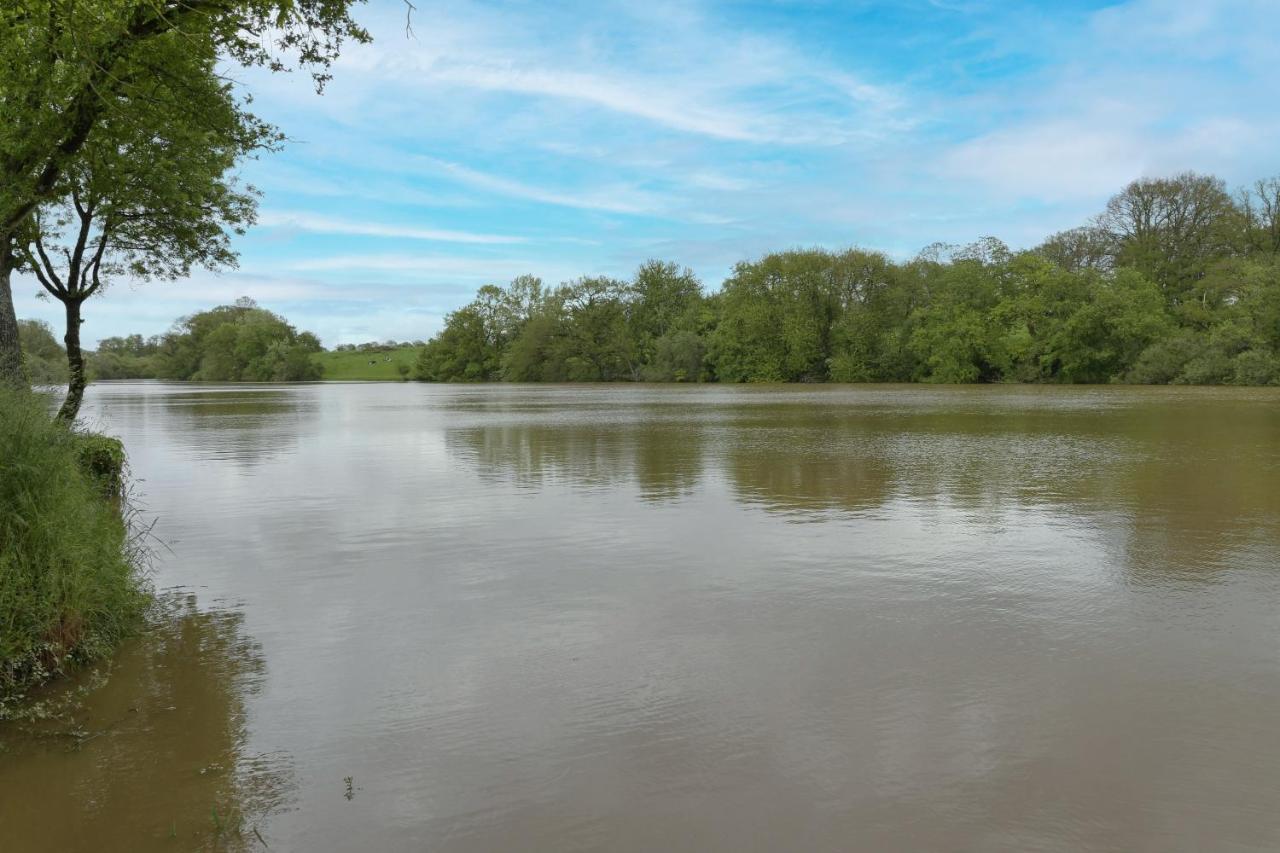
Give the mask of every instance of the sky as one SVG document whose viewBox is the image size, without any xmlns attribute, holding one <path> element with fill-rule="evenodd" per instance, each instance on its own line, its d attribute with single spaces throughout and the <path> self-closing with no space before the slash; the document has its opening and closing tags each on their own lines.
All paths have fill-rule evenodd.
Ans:
<svg viewBox="0 0 1280 853">
<path fill-rule="evenodd" d="M 247 296 L 320 336 L 325 345 L 429 338 L 479 287 L 530 272 L 552 285 L 584 275 L 628 277 L 648 258 L 688 265 L 714 291 L 739 261 L 794 247 L 864 247 L 906 259 L 933 242 L 966 243 L 991 234 L 1018 248 L 1085 221 L 1130 180 L 1191 170 L 1216 174 L 1234 186 L 1280 173 L 1280 62 L 1280 0 L 1131 0 L 1127 2 L 720 0 L 416 2 L 409 33 L 402 0 L 372 0 L 356 12 L 375 42 L 345 50 L 323 95 L 316 95 L 306 75 L 234 70 L 259 115 L 277 124 L 291 139 L 284 150 L 244 164 L 241 178 L 262 191 L 258 225 L 235 241 L 240 267 L 162 283 L 117 282 L 85 308 L 85 344 L 113 335 L 164 333 L 178 317 Z M 15 281 L 18 314 L 60 325 L 60 305 L 36 298 L 37 283 Z"/>
</svg>

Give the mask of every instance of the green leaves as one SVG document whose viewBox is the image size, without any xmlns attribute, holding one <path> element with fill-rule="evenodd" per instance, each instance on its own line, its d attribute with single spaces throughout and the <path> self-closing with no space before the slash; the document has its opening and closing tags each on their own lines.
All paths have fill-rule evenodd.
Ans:
<svg viewBox="0 0 1280 853">
<path fill-rule="evenodd" d="M 318 340 L 309 332 L 300 333 L 282 317 L 259 307 L 250 300 L 241 300 L 234 305 L 222 306 L 184 318 L 161 342 L 144 347 L 150 354 L 150 370 L 161 378 L 185 380 L 226 381 L 302 381 L 321 379 L 321 370 L 310 357 L 318 349 Z"/>
<path fill-rule="evenodd" d="M 253 192 L 223 178 L 237 158 L 248 152 L 278 147 L 282 135 L 256 117 L 214 71 L 224 60 L 282 70 L 292 66 L 307 68 L 319 89 L 344 42 L 370 39 L 348 14 L 355 0 L 187 0 L 177 5 L 146 0 L 9 0 L 0 6 L 0 182 L 0 244 L 7 248 L 41 206 L 49 208 L 37 233 L 54 243 L 66 237 L 78 247 L 63 285 L 28 252 L 25 265 L 41 273 L 42 285 L 59 298 L 84 297 L 103 287 L 103 274 L 163 278 L 185 276 L 193 265 L 224 266 L 235 262 L 226 233 L 240 233 L 253 219 Z M 21 381 L 20 354 L 13 330 L 13 310 L 6 266 L 0 296 L 0 381 Z M 83 222 L 87 205 L 100 235 L 118 230 L 113 256 L 86 252 L 85 240 L 72 229 L 60 232 L 58 210 L 73 206 Z"/>
</svg>

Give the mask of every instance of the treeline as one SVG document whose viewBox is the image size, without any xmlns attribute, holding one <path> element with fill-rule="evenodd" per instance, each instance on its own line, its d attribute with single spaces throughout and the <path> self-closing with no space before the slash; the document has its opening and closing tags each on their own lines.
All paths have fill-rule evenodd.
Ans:
<svg viewBox="0 0 1280 853">
<path fill-rule="evenodd" d="M 422 340 L 398 342 L 393 339 L 389 339 L 385 341 L 372 341 L 356 344 L 339 344 L 333 348 L 333 352 L 346 353 L 380 353 L 407 347 L 421 347 L 425 345 Z"/>
<path fill-rule="evenodd" d="M 144 339 L 141 335 L 105 338 L 89 358 L 89 374 L 96 379 L 155 378 L 174 380 L 235 381 L 301 381 L 321 379 L 322 369 L 311 357 L 322 350 L 320 342 L 311 332 L 299 332 L 281 316 L 260 307 L 252 299 L 239 299 L 235 304 L 221 306 L 180 319 L 168 333 Z"/>
<path fill-rule="evenodd" d="M 1015 252 L 994 238 L 966 247 L 934 245 L 906 263 L 869 251 L 793 250 L 738 264 L 718 292 L 708 294 L 689 269 L 650 260 L 629 280 L 585 277 L 550 289 L 531 276 L 519 277 L 507 287 L 483 286 L 473 302 L 447 316 L 445 328 L 421 350 L 416 376 L 427 381 L 1019 382 L 1108 383 L 1280 384 L 1280 177 L 1231 193 L 1218 178 L 1188 173 L 1169 178 L 1136 180 L 1109 201 L 1106 210 L 1085 226 L 1055 235 L 1033 250 Z"/>
<path fill-rule="evenodd" d="M 44 321 L 29 319 L 18 321 L 18 331 L 26 372 L 31 382 L 36 385 L 53 385 L 67 382 L 69 374 L 65 350 L 57 340 L 50 325 Z"/>
</svg>

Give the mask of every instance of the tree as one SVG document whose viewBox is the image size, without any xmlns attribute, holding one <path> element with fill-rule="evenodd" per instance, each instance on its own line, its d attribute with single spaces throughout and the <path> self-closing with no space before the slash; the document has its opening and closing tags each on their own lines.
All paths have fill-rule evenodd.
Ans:
<svg viewBox="0 0 1280 853">
<path fill-rule="evenodd" d="M 218 58 L 282 71 L 290 62 L 309 69 L 319 87 L 327 79 L 329 67 L 345 40 L 368 41 L 368 34 L 349 16 L 353 0 L 86 0 L 72 4 L 58 0 L 9 0 L 0 7 L 0 167 L 0 383 L 20 384 L 24 382 L 11 287 L 16 237 L 37 207 L 61 196 L 64 174 L 81 160 L 85 148 L 109 116 L 146 97 L 159 79 L 179 90 L 186 82 L 171 63 L 177 52 L 210 60 Z M 198 102 L 190 109 L 190 125 L 199 126 Z"/>
<path fill-rule="evenodd" d="M 417 362 L 417 377 L 422 380 L 439 382 L 462 381 L 478 382 L 498 379 L 502 353 L 496 344 L 495 336 L 482 308 L 474 302 L 446 316 L 445 328 L 422 349 Z"/>
<path fill-rule="evenodd" d="M 1246 245 L 1251 252 L 1280 256 L 1280 176 L 1267 179 L 1256 181 L 1252 187 L 1239 191 L 1238 202 L 1246 224 Z"/>
<path fill-rule="evenodd" d="M 638 379 L 639 362 L 638 355 L 626 327 L 628 283 L 605 277 L 583 277 L 560 288 L 557 297 L 565 312 L 562 342 L 569 379 L 584 381 L 611 381 L 621 378 Z"/>
<path fill-rule="evenodd" d="M 69 391 L 56 417 L 69 424 L 76 418 L 87 382 L 80 340 L 83 303 L 117 278 L 172 280 L 188 276 L 193 266 L 224 267 L 236 264 L 228 233 L 241 234 L 256 215 L 253 191 L 240 189 L 228 173 L 241 155 L 275 144 L 278 134 L 240 109 L 229 86 L 216 78 L 211 58 L 194 60 L 199 67 L 183 71 L 180 92 L 161 83 L 120 111 L 108 115 L 77 161 L 64 171 L 60 184 L 67 196 L 36 208 L 19 246 L 20 267 L 33 272 L 47 293 L 64 304 Z M 177 69 L 193 60 L 175 55 L 169 65 Z M 199 105 L 200 123 L 192 124 L 191 106 Z"/>
<path fill-rule="evenodd" d="M 711 350 L 719 376 L 730 381 L 819 381 L 828 378 L 834 326 L 853 290 L 841 274 L 837 256 L 821 249 L 773 253 L 755 262 L 740 262 L 722 288 L 723 312 Z"/>
<path fill-rule="evenodd" d="M 678 331 L 691 331 L 688 327 L 697 321 L 696 309 L 702 298 L 702 285 L 690 269 L 680 267 L 674 263 L 651 260 L 639 266 L 632 283 L 627 318 L 628 333 L 634 344 L 636 358 L 643 364 L 649 364 L 654 359 L 659 340 Z"/>
<path fill-rule="evenodd" d="M 96 351 L 89 359 L 88 372 L 95 380 L 100 379 L 154 378 L 157 374 L 154 355 L 159 351 L 162 341 L 158 335 L 144 340 L 141 335 L 135 334 L 125 337 L 112 337 L 101 340 Z"/>
<path fill-rule="evenodd" d="M 492 381 L 500 379 L 507 351 L 531 319 L 545 304 L 541 279 L 526 275 L 515 278 L 506 289 L 493 285 L 482 285 L 472 303 L 446 316 L 445 329 L 422 348 L 416 366 L 416 378 L 428 381 Z"/>
<path fill-rule="evenodd" d="M 67 380 L 67 369 L 64 349 L 57 343 L 49 324 L 38 320 L 20 320 L 18 324 L 27 375 L 34 384 L 41 385 L 57 384 Z"/>
<path fill-rule="evenodd" d="M 1112 236 L 1108 231 L 1096 225 L 1078 227 L 1054 234 L 1037 247 L 1036 252 L 1051 262 L 1070 272 L 1080 272 L 1085 270 L 1108 271 L 1113 267 L 1116 251 Z"/>
<path fill-rule="evenodd" d="M 1110 200 L 1097 223 L 1114 244 L 1114 266 L 1131 266 L 1160 286 L 1170 307 L 1176 308 L 1201 298 L 1204 294 L 1198 286 L 1213 263 L 1232 254 L 1238 249 L 1241 230 L 1238 212 L 1221 179 L 1188 172 L 1169 178 L 1147 178 L 1134 181 Z"/>
<path fill-rule="evenodd" d="M 1087 280 L 1083 301 L 1062 319 L 1046 342 L 1046 359 L 1053 361 L 1055 375 L 1068 382 L 1104 383 L 1119 379 L 1149 345 L 1169 335 L 1174 326 L 1166 312 L 1158 286 L 1135 270 L 1123 269 L 1111 278 Z"/>
<path fill-rule="evenodd" d="M 934 244 L 904 264 L 868 251 L 792 250 L 737 264 L 719 292 L 704 296 L 692 274 L 672 263 L 646 261 L 629 285 L 608 279 L 579 279 L 533 299 L 515 300 L 512 291 L 486 286 L 426 349 L 437 378 L 531 381 L 603 380 L 720 381 L 1141 382 L 1266 384 L 1280 382 L 1280 252 L 1273 251 L 1273 231 L 1280 234 L 1280 179 L 1259 182 L 1233 202 L 1215 178 L 1190 174 L 1131 183 L 1093 224 L 1054 235 L 1033 250 L 1016 252 L 992 237 L 964 246 Z M 501 353 L 499 371 L 492 370 L 494 353 Z"/>
<path fill-rule="evenodd" d="M 156 355 L 157 373 L 161 378 L 184 380 L 225 381 L 303 381 L 321 378 L 321 368 L 312 361 L 311 354 L 320 351 L 319 341 L 309 332 L 299 332 L 282 317 L 259 307 L 252 299 L 242 298 L 232 305 L 221 306 L 183 318 L 164 339 Z"/>
</svg>

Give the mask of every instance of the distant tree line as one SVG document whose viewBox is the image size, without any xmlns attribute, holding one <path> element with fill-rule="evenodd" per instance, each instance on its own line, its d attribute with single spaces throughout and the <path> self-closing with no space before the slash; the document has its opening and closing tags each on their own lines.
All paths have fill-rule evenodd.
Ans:
<svg viewBox="0 0 1280 853">
<path fill-rule="evenodd" d="M 50 325 L 42 320 L 26 319 L 18 321 L 18 333 L 21 344 L 26 372 L 32 383 L 39 385 L 61 384 L 68 381 L 69 372 L 65 350 L 57 340 Z"/>
<path fill-rule="evenodd" d="M 252 299 L 239 299 L 232 305 L 221 306 L 181 318 L 168 333 L 144 339 L 141 335 L 105 338 L 89 357 L 89 374 L 96 379 L 156 378 L 176 380 L 231 381 L 303 381 L 321 379 L 321 367 L 310 357 L 323 349 L 316 336 L 309 332 L 299 332 L 281 316 L 260 307 Z"/>
<path fill-rule="evenodd" d="M 314 333 L 298 330 L 283 317 L 257 305 L 251 298 L 241 298 L 235 302 L 180 318 L 167 333 L 148 337 L 136 334 L 103 338 L 94 351 L 85 352 L 85 374 L 94 380 L 155 379 L 207 381 L 263 381 L 278 382 L 319 380 L 324 375 L 323 363 L 312 356 L 325 351 Z M 47 322 L 36 320 L 19 320 L 26 374 L 35 385 L 66 384 L 69 378 L 67 354 Z M 424 342 L 387 340 L 335 346 L 334 352 L 385 355 L 396 350 L 425 347 Z M 410 370 L 406 363 L 400 373 L 406 377 Z"/>
<path fill-rule="evenodd" d="M 1264 180 L 1233 194 L 1215 177 L 1186 173 L 1169 178 L 1136 180 L 1115 196 L 1090 224 L 1052 236 L 1035 249 L 1016 252 L 990 237 L 966 248 L 935 244 L 910 261 L 896 262 L 875 251 L 804 249 L 774 253 L 738 264 L 718 292 L 707 293 L 692 272 L 672 263 L 649 261 L 629 281 L 592 276 L 547 289 L 537 277 L 521 276 L 506 287 L 484 286 L 474 301 L 448 315 L 444 329 L 422 348 L 415 375 L 429 381 L 970 382 L 1280 384 L 1280 178 Z"/>
<path fill-rule="evenodd" d="M 385 352 L 406 347 L 421 347 L 425 345 L 422 340 L 398 342 L 393 339 L 388 339 L 384 341 L 372 341 L 356 344 L 340 344 L 334 347 L 333 352 L 360 352 L 364 353 L 379 352 Z"/>
</svg>

